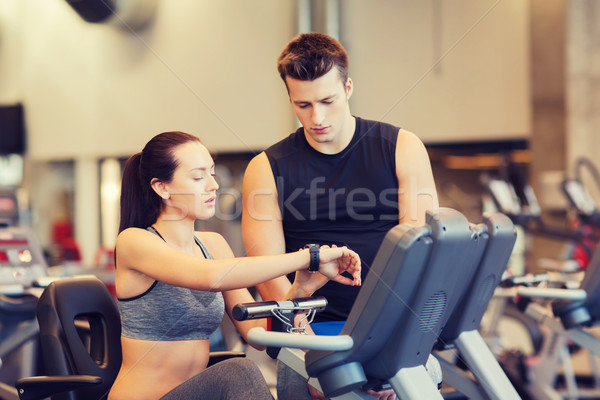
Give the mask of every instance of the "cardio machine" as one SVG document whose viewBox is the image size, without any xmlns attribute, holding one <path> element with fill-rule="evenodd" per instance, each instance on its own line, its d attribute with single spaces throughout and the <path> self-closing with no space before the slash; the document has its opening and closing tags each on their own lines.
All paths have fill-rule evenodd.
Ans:
<svg viewBox="0 0 600 400">
<path fill-rule="evenodd" d="M 536 195 L 532 187 L 528 182 L 522 169 L 512 160 L 508 154 L 503 154 L 498 177 L 486 173 L 481 175 L 481 183 L 485 192 L 490 196 L 498 211 L 510 217 L 514 224 L 522 227 L 526 233 L 575 244 L 582 243 L 587 239 L 597 239 L 595 234 L 582 231 L 555 226 L 547 223 L 542 214 L 542 210 Z M 589 256 L 593 252 L 593 248 L 587 246 L 583 248 Z"/>
<path fill-rule="evenodd" d="M 39 329 L 35 316 L 35 310 L 40 292 L 30 288 L 34 282 L 47 276 L 47 266 L 40 247 L 31 231 L 25 228 L 8 226 L 1 226 L 0 231 L 0 374 L 9 372 L 9 367 L 19 366 L 18 377 L 4 377 L 0 384 L 0 398 L 7 400 L 15 400 L 19 398 L 12 378 L 33 375 L 35 368 L 36 354 L 35 350 Z M 2 366 L 4 360 L 8 361 Z"/>
<path fill-rule="evenodd" d="M 552 400 L 586 398 L 600 398 L 600 367 L 598 360 L 600 353 L 600 338 L 589 328 L 600 324 L 600 248 L 597 248 L 578 288 L 565 289 L 561 288 L 531 287 L 517 285 L 497 290 L 497 296 L 520 297 L 523 313 L 543 328 L 544 335 L 541 347 L 534 357 L 520 358 L 520 376 L 513 379 L 519 379 L 518 386 L 533 399 Z M 571 360 L 573 347 L 588 353 L 592 374 L 591 379 L 584 379 L 576 374 Z"/>
<path fill-rule="evenodd" d="M 499 210 L 509 216 L 515 224 L 520 225 L 526 233 L 560 240 L 570 244 L 572 253 L 568 259 L 562 261 L 546 260 L 547 273 L 532 275 L 509 277 L 500 284 L 505 289 L 499 289 L 489 305 L 490 317 L 486 319 L 485 329 L 488 340 L 501 341 L 503 335 L 498 335 L 498 324 L 510 323 L 510 328 L 521 333 L 522 337 L 516 342 L 511 343 L 516 349 L 500 348 L 504 367 L 511 370 L 511 377 L 518 388 L 536 398 L 554 398 L 539 394 L 551 392 L 547 396 L 556 396 L 555 383 L 559 376 L 559 369 L 563 370 L 561 377 L 570 388 L 571 393 L 576 391 L 576 379 L 570 360 L 569 348 L 562 337 L 557 345 L 555 334 L 560 330 L 560 323 L 554 324 L 555 317 L 552 311 L 542 313 L 549 303 L 570 302 L 581 298 L 582 292 L 578 288 L 587 266 L 596 246 L 598 238 L 596 233 L 579 227 L 565 228 L 548 225 L 542 217 L 541 209 L 533 190 L 519 166 L 511 160 L 508 155 L 504 155 L 498 176 L 482 175 L 482 185 Z M 583 205 L 578 190 L 571 190 L 574 199 Z M 563 190 L 577 188 L 573 183 L 563 183 Z M 532 391 L 533 380 L 544 383 Z M 538 366 L 524 365 L 535 361 L 539 362 Z M 571 288 L 568 291 L 561 288 Z"/>
<path fill-rule="evenodd" d="M 596 228 L 600 227 L 600 210 L 590 193 L 586 188 L 583 182 L 582 175 L 582 171 L 584 167 L 588 170 L 599 190 L 600 188 L 600 172 L 594 164 L 588 158 L 582 157 L 577 160 L 575 168 L 575 175 L 573 178 L 567 177 L 562 181 L 561 187 L 571 206 L 576 212 L 577 216 L 583 224 L 588 224 Z"/>
<path fill-rule="evenodd" d="M 586 167 L 600 188 L 600 174 L 589 159 L 584 158 L 577 160 L 575 179 L 567 178 L 562 182 L 562 189 L 581 223 L 578 228 L 582 233 L 579 244 L 574 248 L 581 251 L 578 259 L 585 259 L 586 270 L 578 282 L 568 282 L 557 280 L 549 282 L 548 277 L 541 274 L 537 276 L 514 277 L 503 282 L 504 289 L 498 289 L 498 297 L 512 298 L 518 296 L 521 310 L 520 320 L 536 324 L 535 329 L 529 329 L 530 334 L 537 331 L 541 336 L 535 339 L 535 351 L 528 357 L 518 356 L 517 365 L 519 385 L 534 399 L 551 399 L 600 397 L 600 340 L 589 327 L 598 325 L 600 318 L 598 307 L 600 300 L 600 251 L 594 229 L 600 226 L 600 215 L 593 199 L 582 183 L 582 168 Z M 587 353 L 592 374 L 588 376 L 578 376 L 572 363 L 573 352 Z M 560 287 L 548 287 L 558 283 Z M 566 286 L 570 289 L 561 289 Z"/>
<path fill-rule="evenodd" d="M 572 211 L 570 224 L 581 231 L 587 232 L 596 236 L 583 239 L 583 243 L 575 245 L 574 254 L 577 259 L 581 259 L 586 266 L 589 262 L 590 255 L 587 249 L 596 247 L 598 243 L 598 234 L 600 234 L 600 209 L 593 197 L 584 183 L 583 174 L 584 168 L 588 170 L 591 180 L 596 184 L 596 188 L 600 190 L 600 172 L 591 160 L 585 157 L 580 157 L 576 162 L 574 176 L 572 177 L 566 176 L 561 185 L 562 190 L 566 197 Z"/>
<path fill-rule="evenodd" d="M 338 399 L 364 399 L 372 398 L 359 388 L 367 389 L 388 381 L 400 399 L 441 399 L 442 395 L 425 369 L 425 364 L 436 343 L 445 348 L 455 343 L 460 348 L 459 352 L 478 378 L 465 385 L 454 379 L 458 391 L 462 388 L 474 398 L 493 399 L 519 399 L 518 395 L 481 339 L 474 334 L 460 335 L 475 325 L 493 292 L 503 270 L 513 245 L 515 232 L 509 219 L 497 213 L 487 217 L 487 224 L 472 226 L 457 210 L 441 209 L 436 213 L 428 212 L 426 226 L 418 227 L 402 224 L 390 230 L 383 241 L 340 335 L 336 336 L 321 336 L 267 331 L 254 327 L 249 333 L 249 341 L 262 345 L 281 347 L 277 358 L 310 380 L 309 384 L 321 390 L 326 396 Z M 237 305 L 233 316 L 239 319 L 261 318 L 267 315 L 297 312 L 305 301 L 248 303 Z M 488 237 L 495 237 L 498 232 L 502 238 L 488 248 Z M 475 279 L 478 270 L 486 271 Z M 298 349 L 309 349 L 306 355 Z M 483 263 L 489 263 L 487 268 L 480 268 Z M 312 304 L 311 309 L 320 308 Z M 288 332 L 292 330 L 288 321 Z"/>
</svg>

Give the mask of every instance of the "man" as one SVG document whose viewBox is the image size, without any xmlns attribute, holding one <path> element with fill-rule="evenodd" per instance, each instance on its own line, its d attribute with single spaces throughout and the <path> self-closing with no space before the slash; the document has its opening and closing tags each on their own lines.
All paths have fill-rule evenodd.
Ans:
<svg viewBox="0 0 600 400">
<path fill-rule="evenodd" d="M 438 207 L 438 200 L 428 155 L 422 142 L 411 132 L 384 123 L 362 119 L 352 115 L 349 106 L 354 84 L 348 74 L 348 58 L 345 50 L 338 41 L 324 34 L 309 33 L 300 35 L 289 42 L 278 59 L 278 70 L 286 86 L 291 104 L 302 126 L 297 131 L 258 155 L 249 163 L 244 177 L 242 230 L 248 255 L 266 255 L 294 251 L 308 244 L 332 243 L 350 247 L 360 255 L 364 278 L 387 231 L 399 223 L 425 224 L 425 210 Z M 346 287 L 333 283 L 328 283 L 314 294 L 328 298 L 328 309 L 318 314 L 312 327 L 316 332 L 337 334 L 347 317 L 360 287 Z M 285 276 L 258 286 L 263 300 L 282 299 L 291 284 Z M 393 398 L 388 394 L 379 398 Z"/>
</svg>

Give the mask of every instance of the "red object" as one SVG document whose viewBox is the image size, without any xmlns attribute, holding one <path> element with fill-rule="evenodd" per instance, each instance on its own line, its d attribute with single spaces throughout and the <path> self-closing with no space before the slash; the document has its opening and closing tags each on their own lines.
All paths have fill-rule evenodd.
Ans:
<svg viewBox="0 0 600 400">
<path fill-rule="evenodd" d="M 576 218 L 571 221 L 571 228 L 584 234 L 584 237 L 574 245 L 573 252 L 573 258 L 577 261 L 581 268 L 585 270 L 588 266 L 590 261 L 590 251 L 594 250 L 598 244 L 593 235 L 599 236 L 600 230 L 590 225 L 583 223 L 577 218 Z"/>
<path fill-rule="evenodd" d="M 70 221 L 66 220 L 59 220 L 53 223 L 52 234 L 53 242 L 59 244 L 63 240 L 73 237 L 72 231 L 72 227 Z"/>
<path fill-rule="evenodd" d="M 71 222 L 67 219 L 60 219 L 62 220 L 55 221 L 52 230 L 53 242 L 58 246 L 58 256 L 60 262 L 67 261 L 81 261 L 81 256 L 79 247 L 77 242 L 73 236 L 73 231 Z"/>
<path fill-rule="evenodd" d="M 81 257 L 79 248 L 77 243 L 74 238 L 67 238 L 62 240 L 59 244 L 61 251 L 61 259 L 64 261 L 81 261 Z"/>
</svg>

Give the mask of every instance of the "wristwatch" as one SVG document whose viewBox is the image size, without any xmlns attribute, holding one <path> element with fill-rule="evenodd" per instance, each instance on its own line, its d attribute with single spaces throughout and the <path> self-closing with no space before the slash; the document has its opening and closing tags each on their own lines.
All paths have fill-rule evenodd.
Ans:
<svg viewBox="0 0 600 400">
<path fill-rule="evenodd" d="M 315 273 L 319 271 L 319 266 L 320 262 L 319 259 L 319 255 L 320 245 L 318 244 L 307 244 L 303 247 L 310 249 L 310 262 L 308 270 L 311 273 Z"/>
</svg>

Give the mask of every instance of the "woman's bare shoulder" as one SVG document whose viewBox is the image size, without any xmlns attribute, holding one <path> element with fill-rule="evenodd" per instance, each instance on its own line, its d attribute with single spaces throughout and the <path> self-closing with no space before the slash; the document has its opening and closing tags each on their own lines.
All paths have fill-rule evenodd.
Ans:
<svg viewBox="0 0 600 400">
<path fill-rule="evenodd" d="M 220 234 L 216 232 L 200 231 L 196 231 L 195 234 L 196 236 L 207 248 L 212 257 L 216 259 L 219 258 L 230 258 L 234 257 L 233 253 L 229 245 L 224 237 Z"/>
</svg>

